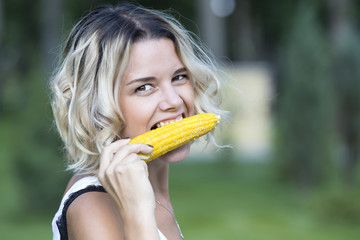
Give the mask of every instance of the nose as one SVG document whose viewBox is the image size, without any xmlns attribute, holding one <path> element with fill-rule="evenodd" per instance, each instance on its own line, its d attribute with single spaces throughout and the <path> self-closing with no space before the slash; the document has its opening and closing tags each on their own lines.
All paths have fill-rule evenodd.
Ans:
<svg viewBox="0 0 360 240">
<path fill-rule="evenodd" d="M 163 111 L 174 111 L 178 109 L 180 109 L 179 108 L 183 102 L 183 100 L 177 91 L 174 87 L 175 86 L 170 86 L 165 88 L 164 88 L 162 92 L 162 99 L 160 103 L 159 104 L 159 108 Z"/>
</svg>

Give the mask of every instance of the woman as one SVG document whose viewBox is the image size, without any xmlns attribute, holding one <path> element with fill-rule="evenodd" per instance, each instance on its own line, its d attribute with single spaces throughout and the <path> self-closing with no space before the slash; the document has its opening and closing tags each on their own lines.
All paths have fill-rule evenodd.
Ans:
<svg viewBox="0 0 360 240">
<path fill-rule="evenodd" d="M 176 220 L 170 200 L 168 185 L 169 164 L 184 160 L 189 153 L 190 145 L 185 145 L 147 163 L 139 159 L 137 153 L 151 153 L 152 146 L 139 143 L 128 144 L 129 139 L 155 128 L 160 124 L 178 120 L 198 113 L 211 112 L 218 114 L 223 113 L 218 109 L 219 97 L 219 82 L 215 75 L 213 62 L 195 42 L 188 33 L 177 21 L 163 13 L 128 4 L 100 7 L 87 14 L 72 30 L 65 46 L 62 63 L 51 81 L 51 87 L 53 94 L 52 105 L 57 126 L 65 145 L 69 160 L 68 167 L 74 174 L 67 187 L 59 209 L 53 220 L 53 239 L 181 239 L 182 235 Z"/>
</svg>

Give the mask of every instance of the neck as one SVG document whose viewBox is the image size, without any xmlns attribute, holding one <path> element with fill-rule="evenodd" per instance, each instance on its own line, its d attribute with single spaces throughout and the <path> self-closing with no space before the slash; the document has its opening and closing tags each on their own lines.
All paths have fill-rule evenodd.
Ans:
<svg viewBox="0 0 360 240">
<path fill-rule="evenodd" d="M 153 160 L 148 163 L 149 179 L 154 191 L 155 197 L 162 198 L 169 200 L 168 178 L 169 174 L 169 164 L 157 159 Z"/>
</svg>

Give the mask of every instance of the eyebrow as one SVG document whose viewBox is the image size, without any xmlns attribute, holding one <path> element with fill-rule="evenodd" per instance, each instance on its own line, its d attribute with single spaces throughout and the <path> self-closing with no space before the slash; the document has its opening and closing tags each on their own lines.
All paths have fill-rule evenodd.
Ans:
<svg viewBox="0 0 360 240">
<path fill-rule="evenodd" d="M 142 82 L 146 82 L 151 81 L 155 79 L 155 77 L 143 77 L 145 78 L 140 78 L 132 80 L 126 84 L 126 86 L 136 83 Z M 184 67 L 178 69 L 172 74 L 174 75 L 184 72 L 185 72 L 188 70 Z"/>
<path fill-rule="evenodd" d="M 127 86 L 135 83 L 142 82 L 147 82 L 155 79 L 155 77 L 143 77 L 145 78 L 140 78 L 132 80 L 125 85 Z"/>
<path fill-rule="evenodd" d="M 185 72 L 188 70 L 184 67 L 177 69 L 174 73 L 174 75 L 184 72 Z"/>
</svg>

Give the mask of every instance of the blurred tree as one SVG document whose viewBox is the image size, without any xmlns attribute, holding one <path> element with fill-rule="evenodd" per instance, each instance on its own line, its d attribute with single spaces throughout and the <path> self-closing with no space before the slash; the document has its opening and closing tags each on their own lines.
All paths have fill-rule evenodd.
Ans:
<svg viewBox="0 0 360 240">
<path fill-rule="evenodd" d="M 60 53 L 58 50 L 62 28 L 63 5 L 63 0 L 41 0 L 41 19 L 39 27 L 41 28 L 40 34 L 41 42 L 40 48 L 42 60 L 42 65 L 47 73 L 50 73 L 55 67 L 56 62 L 55 61 L 58 57 Z"/>
<path fill-rule="evenodd" d="M 279 106 L 278 121 L 279 137 L 278 148 L 281 176 L 303 187 L 308 188 L 321 183 L 326 180 L 329 168 L 332 164 L 333 124 L 333 93 L 330 70 L 330 56 L 324 34 L 316 16 L 316 5 L 310 1 L 304 1 L 298 6 L 292 25 L 289 29 L 287 39 L 284 44 L 281 52 L 280 73 L 282 84 Z"/>
<path fill-rule="evenodd" d="M 3 32 L 3 24 L 4 20 L 3 11 L 3 5 L 2 0 L 0 0 L 0 42 L 1 40 L 0 44 L 2 42 Z"/>
<path fill-rule="evenodd" d="M 239 60 L 252 61 L 259 57 L 257 51 L 260 47 L 257 36 L 258 32 L 258 26 L 253 23 L 253 13 L 251 10 L 251 1 L 245 0 L 236 2 L 238 3 L 235 10 L 234 15 L 234 22 L 238 24 L 230 24 L 231 32 L 238 41 L 231 41 L 234 46 L 230 46 L 235 50 L 233 54 L 228 53 Z"/>
<path fill-rule="evenodd" d="M 230 17 L 228 23 L 231 29 L 229 33 L 229 46 L 231 47 L 229 50 L 229 54 L 234 61 L 266 61 L 272 63 L 276 58 L 282 46 L 282 40 L 287 32 L 290 28 L 296 11 L 299 0 L 288 1 L 288 0 L 265 1 L 261 0 L 238 0 L 234 14 Z"/>
<path fill-rule="evenodd" d="M 55 135 L 50 133 L 52 123 L 47 91 L 47 79 L 44 75 L 41 59 L 40 36 L 43 29 L 40 25 L 41 21 L 41 7 L 40 1 L 27 1 L 15 0 L 13 1 L 4 1 L 3 9 L 4 17 L 4 25 L 1 46 L 0 66 L 2 70 L 1 75 L 0 101 L 1 111 L 1 134 L 0 143 L 6 143 L 7 148 L 2 148 L 1 157 L 6 179 L 0 183 L 1 190 L 7 189 L 7 200 L 4 209 L 10 212 L 21 212 L 27 207 L 34 210 L 48 211 L 50 205 L 58 203 L 54 201 L 48 201 L 44 205 L 44 199 L 58 199 L 64 189 L 54 188 L 61 183 L 65 184 L 64 177 L 55 175 L 64 169 L 63 164 L 59 159 L 62 155 L 58 152 L 59 140 Z M 46 184 L 48 188 L 44 191 Z M 27 204 L 30 202 L 38 204 Z M 36 196 L 36 201 L 32 200 Z"/>
<path fill-rule="evenodd" d="M 220 59 L 226 55 L 226 48 L 225 44 L 226 34 L 226 26 L 224 18 L 215 15 L 211 8 L 210 1 L 204 0 L 197 0 L 197 7 L 198 13 L 199 35 L 202 40 L 213 53 L 217 57 Z"/>
<path fill-rule="evenodd" d="M 353 186 L 355 182 L 358 172 L 360 157 L 360 69 L 360 39 L 359 34 L 353 24 L 355 21 L 351 19 L 350 9 L 354 6 L 352 0 L 328 0 L 330 15 L 330 30 L 332 43 L 332 47 L 334 54 L 334 65 L 333 70 L 336 89 L 337 109 L 337 117 L 339 125 L 339 132 L 344 149 L 341 159 L 341 166 L 343 166 L 343 174 L 344 182 L 349 186 Z"/>
<path fill-rule="evenodd" d="M 3 84 L 4 80 L 3 71 L 3 62 L 1 59 L 3 59 L 3 58 L 2 54 L 4 50 L 3 49 L 3 32 L 4 22 L 3 5 L 2 0 L 0 0 L 0 96 L 2 94 Z M 0 117 L 1 115 L 2 109 L 2 105 L 1 96 L 0 98 Z"/>
<path fill-rule="evenodd" d="M 13 144 L 13 155 L 11 159 L 14 171 L 12 174 L 16 181 L 20 197 L 20 204 L 17 210 L 30 210 L 38 214 L 46 214 L 53 213 L 54 209 L 58 206 L 60 198 L 64 191 L 64 187 L 69 178 L 69 174 L 64 171 L 65 167 L 60 138 L 55 133 L 55 127 L 52 123 L 52 115 L 48 99 L 46 78 L 40 78 L 42 70 L 37 69 L 30 72 L 27 77 L 30 81 L 24 83 L 26 90 L 27 97 L 24 107 L 17 115 L 18 119 L 14 120 L 15 140 L 12 140 Z"/>
</svg>

